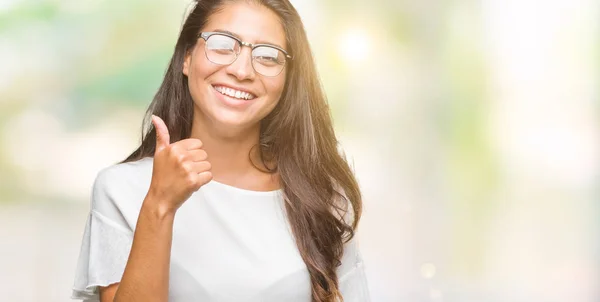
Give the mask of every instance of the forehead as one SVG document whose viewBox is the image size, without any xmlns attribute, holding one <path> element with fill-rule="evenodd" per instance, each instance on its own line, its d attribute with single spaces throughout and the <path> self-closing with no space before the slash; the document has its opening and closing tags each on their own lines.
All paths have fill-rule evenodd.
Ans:
<svg viewBox="0 0 600 302">
<path fill-rule="evenodd" d="M 229 31 L 233 33 L 246 42 L 253 43 L 266 43 L 279 45 L 285 48 L 285 34 L 279 18 L 275 13 L 263 5 L 251 3 L 244 1 L 238 1 L 223 5 L 220 9 L 209 17 L 203 31 L 212 31 L 217 29 Z"/>
</svg>

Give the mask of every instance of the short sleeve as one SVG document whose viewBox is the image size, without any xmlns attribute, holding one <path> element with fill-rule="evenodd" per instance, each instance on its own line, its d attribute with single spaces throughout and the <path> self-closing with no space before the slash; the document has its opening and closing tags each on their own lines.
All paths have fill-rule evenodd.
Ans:
<svg viewBox="0 0 600 302">
<path fill-rule="evenodd" d="M 364 263 L 359 249 L 356 237 L 346 243 L 342 264 L 338 269 L 338 277 L 340 290 L 344 299 L 344 302 L 370 302 L 370 295 L 366 276 Z"/>
<path fill-rule="evenodd" d="M 342 258 L 342 264 L 337 270 L 339 287 L 345 302 L 371 302 L 365 270 L 365 266 L 359 249 L 358 240 L 355 234 L 344 246 L 344 254 Z M 353 205 L 348 199 L 343 189 L 339 185 L 334 184 L 335 190 L 343 197 L 338 200 L 342 203 L 339 208 L 344 210 L 334 212 L 337 218 L 343 220 L 347 225 L 352 225 L 355 221 Z"/>
<path fill-rule="evenodd" d="M 99 301 L 98 287 L 120 282 L 129 254 L 133 240 L 133 231 L 127 223 L 116 197 L 119 189 L 119 181 L 114 172 L 112 174 L 109 167 L 99 173 L 94 183 L 91 198 L 91 207 L 85 227 L 75 274 L 74 284 L 71 298 L 87 301 Z"/>
</svg>

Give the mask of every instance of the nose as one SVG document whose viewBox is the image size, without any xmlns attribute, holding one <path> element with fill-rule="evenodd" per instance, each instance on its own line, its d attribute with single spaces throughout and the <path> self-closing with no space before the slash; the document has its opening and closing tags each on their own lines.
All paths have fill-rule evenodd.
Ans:
<svg viewBox="0 0 600 302">
<path fill-rule="evenodd" d="M 240 81 L 249 80 L 253 80 L 255 76 L 255 72 L 252 63 L 252 58 L 251 51 L 252 51 L 250 47 L 242 47 L 242 49 L 238 55 L 236 60 L 231 64 L 227 68 L 227 72 L 232 75 L 236 77 Z"/>
</svg>

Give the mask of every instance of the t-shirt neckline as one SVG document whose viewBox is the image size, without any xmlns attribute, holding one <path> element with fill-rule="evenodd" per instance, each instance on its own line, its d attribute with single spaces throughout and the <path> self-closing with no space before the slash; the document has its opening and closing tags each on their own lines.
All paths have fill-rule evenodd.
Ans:
<svg viewBox="0 0 600 302">
<path fill-rule="evenodd" d="M 244 189 L 223 183 L 220 182 L 213 179 L 208 183 L 203 186 L 211 186 L 218 187 L 224 189 L 225 189 L 239 193 L 250 195 L 261 196 L 275 196 L 281 193 L 284 190 L 280 189 L 269 191 L 259 191 Z"/>
</svg>

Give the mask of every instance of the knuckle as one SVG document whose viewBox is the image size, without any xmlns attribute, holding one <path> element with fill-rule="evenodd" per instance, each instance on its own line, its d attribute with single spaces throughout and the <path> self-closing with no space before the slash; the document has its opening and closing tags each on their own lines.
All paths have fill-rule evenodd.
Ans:
<svg viewBox="0 0 600 302">
<path fill-rule="evenodd" d="M 177 154 L 178 154 L 177 150 L 174 146 L 170 146 L 164 151 L 167 151 L 168 156 L 173 159 L 176 159 Z"/>
<path fill-rule="evenodd" d="M 195 187 L 197 182 L 195 177 L 193 175 L 189 174 L 186 178 L 185 182 L 187 186 L 188 187 Z"/>
<path fill-rule="evenodd" d="M 208 183 L 211 179 L 212 181 L 212 173 L 208 172 L 205 172 L 200 175 L 202 185 Z"/>
<path fill-rule="evenodd" d="M 170 155 L 172 152 L 172 145 L 168 146 L 166 146 L 161 152 L 167 155 L 167 156 L 171 156 Z"/>
</svg>

